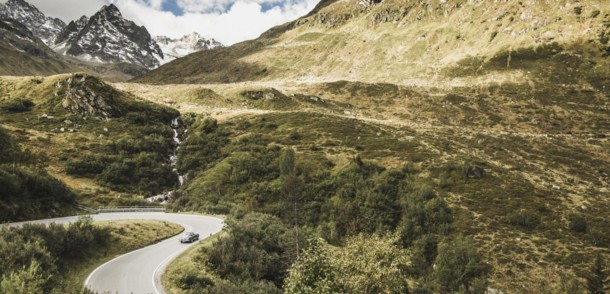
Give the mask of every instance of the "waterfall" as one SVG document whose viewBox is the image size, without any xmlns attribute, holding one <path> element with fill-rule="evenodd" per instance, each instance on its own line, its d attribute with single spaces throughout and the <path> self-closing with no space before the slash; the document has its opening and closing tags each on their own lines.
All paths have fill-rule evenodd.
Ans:
<svg viewBox="0 0 610 294">
<path fill-rule="evenodd" d="M 170 164 L 173 168 L 173 171 L 177 176 L 180 188 L 184 183 L 184 177 L 178 172 L 177 168 L 178 152 L 180 148 L 181 143 L 179 129 L 180 131 L 181 126 L 179 121 L 179 117 L 173 119 L 170 125 L 172 129 L 172 138 L 176 145 L 174 152 L 170 157 Z M 157 201 L 161 200 L 163 204 L 167 200 L 172 197 L 175 191 L 171 190 L 172 191 L 167 191 L 160 194 L 145 198 L 150 202 Z"/>
<path fill-rule="evenodd" d="M 173 170 L 177 175 L 180 187 L 184 184 L 184 180 L 183 175 L 180 174 L 177 169 L 178 151 L 179 151 L 181 142 L 178 131 L 180 127 L 179 121 L 179 117 L 176 118 L 171 121 L 171 126 L 173 134 L 173 140 L 176 144 L 176 148 L 173 155 L 170 158 L 171 165 L 173 166 Z"/>
</svg>

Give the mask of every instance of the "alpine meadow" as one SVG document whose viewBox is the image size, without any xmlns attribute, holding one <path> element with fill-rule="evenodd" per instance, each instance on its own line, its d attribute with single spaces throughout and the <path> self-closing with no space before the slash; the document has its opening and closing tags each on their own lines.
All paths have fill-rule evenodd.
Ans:
<svg viewBox="0 0 610 294">
<path fill-rule="evenodd" d="M 182 7 L 181 1 L 163 0 L 158 8 L 146 1 L 110 1 L 94 13 L 66 23 L 23 0 L 7 0 L 0 4 L 0 293 L 271 293 L 302 294 L 335 293 L 590 293 L 610 293 L 610 0 L 321 0 L 305 15 L 269 29 L 257 38 L 227 45 L 193 30 L 182 37 L 159 35 L 130 5 L 143 5 L 167 14 L 166 7 Z M 307 1 L 248 1 L 265 11 L 288 11 L 290 6 Z M 175 19 L 213 15 L 184 9 Z M 142 273 L 126 270 L 125 263 L 142 269 Z M 109 275 L 126 271 L 120 282 Z M 244 3 L 234 0 L 233 9 Z"/>
</svg>

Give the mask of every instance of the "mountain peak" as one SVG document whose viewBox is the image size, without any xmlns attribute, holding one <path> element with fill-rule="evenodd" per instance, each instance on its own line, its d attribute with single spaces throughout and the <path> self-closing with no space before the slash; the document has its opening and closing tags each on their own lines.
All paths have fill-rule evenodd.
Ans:
<svg viewBox="0 0 610 294">
<path fill-rule="evenodd" d="M 31 5 L 27 2 L 24 0 L 8 0 L 7 3 L 7 5 L 20 5 L 35 8 L 35 7 Z"/>
<path fill-rule="evenodd" d="M 124 18 L 117 7 L 112 4 L 104 6 L 90 18 L 82 17 L 78 21 L 70 23 L 60 35 L 57 44 L 58 50 L 64 50 L 65 54 L 71 55 L 87 61 L 92 61 L 106 63 L 112 63 L 125 62 L 142 66 L 150 69 L 159 66 L 159 59 L 163 59 L 163 53 L 157 44 L 152 39 L 146 28 Z"/>
<path fill-rule="evenodd" d="M 118 7 L 113 4 L 108 4 L 110 5 L 105 5 L 97 12 L 100 13 L 108 13 L 113 15 L 122 16 L 122 15 Z"/>
<path fill-rule="evenodd" d="M 219 47 L 223 47 L 223 45 L 214 39 L 206 39 L 196 32 L 194 32 L 175 39 L 164 36 L 155 36 L 154 39 L 159 45 L 164 53 L 165 57 L 161 61 L 162 64 L 169 62 L 173 60 L 190 54 L 196 52 L 208 49 L 211 49 Z"/>
<path fill-rule="evenodd" d="M 0 6 L 0 17 L 5 18 L 12 19 L 21 23 L 27 27 L 34 35 L 48 45 L 52 45 L 55 41 L 57 34 L 67 25 L 59 19 L 48 17 L 37 8 L 34 6 L 23 0 L 10 0 L 4 5 Z"/>
</svg>

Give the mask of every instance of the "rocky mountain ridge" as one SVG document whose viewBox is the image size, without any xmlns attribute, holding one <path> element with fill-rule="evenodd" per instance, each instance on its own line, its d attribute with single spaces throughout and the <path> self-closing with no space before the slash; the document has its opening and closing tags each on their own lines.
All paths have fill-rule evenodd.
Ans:
<svg viewBox="0 0 610 294">
<path fill-rule="evenodd" d="M 124 19 L 115 4 L 106 5 L 90 18 L 82 18 L 75 22 L 72 22 L 58 35 L 62 37 L 55 41 L 55 49 L 65 54 L 77 57 L 84 60 L 106 63 L 126 62 L 140 65 L 150 69 L 157 67 L 159 63 L 158 59 L 163 59 L 163 53 L 159 47 L 152 39 L 145 27 L 136 25 L 134 22 Z"/>
<path fill-rule="evenodd" d="M 219 47 L 223 45 L 213 39 L 205 39 L 195 32 L 178 39 L 174 39 L 161 36 L 153 38 L 144 26 L 139 26 L 133 22 L 124 18 L 118 8 L 112 4 L 103 7 L 91 17 L 85 16 L 66 24 L 59 19 L 48 17 L 34 6 L 23 0 L 10 0 L 5 4 L 0 4 L 0 18 L 11 19 L 23 24 L 38 38 L 55 51 L 65 56 L 74 57 L 83 62 L 96 64 L 114 64 L 125 63 L 141 67 L 146 70 L 150 70 L 175 59 L 199 51 Z"/>
<path fill-rule="evenodd" d="M 0 4 L 0 18 L 11 19 L 15 20 L 26 26 L 35 36 L 43 41 L 48 46 L 54 44 L 57 34 L 65 28 L 66 24 L 61 20 L 57 18 L 48 17 L 34 6 L 23 0 L 10 0 L 5 4 Z"/>
</svg>

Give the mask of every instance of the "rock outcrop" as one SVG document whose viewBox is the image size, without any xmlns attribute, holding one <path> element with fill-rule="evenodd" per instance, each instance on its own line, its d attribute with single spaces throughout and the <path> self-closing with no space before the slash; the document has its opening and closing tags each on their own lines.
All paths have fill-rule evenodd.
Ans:
<svg viewBox="0 0 610 294">
<path fill-rule="evenodd" d="M 73 113 L 82 115 L 84 117 L 100 119 L 106 119 L 123 116 L 122 108 L 119 101 L 120 92 L 119 92 L 96 78 L 82 74 L 76 74 L 63 82 L 58 83 L 57 86 L 63 90 L 63 96 L 62 107 Z"/>
</svg>

